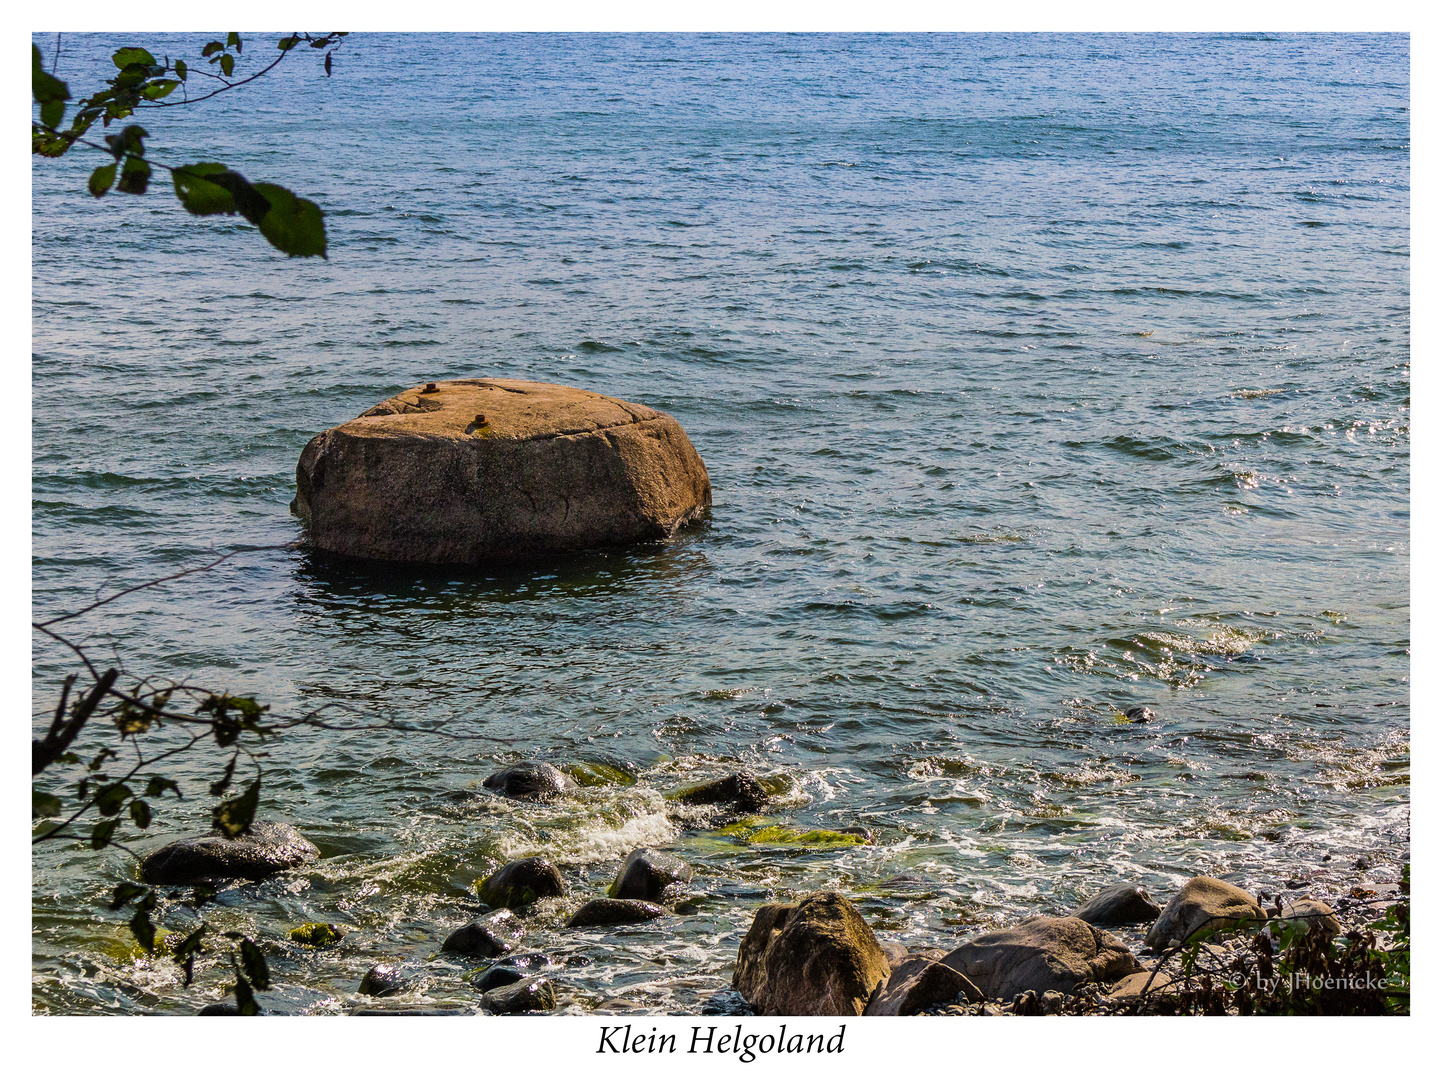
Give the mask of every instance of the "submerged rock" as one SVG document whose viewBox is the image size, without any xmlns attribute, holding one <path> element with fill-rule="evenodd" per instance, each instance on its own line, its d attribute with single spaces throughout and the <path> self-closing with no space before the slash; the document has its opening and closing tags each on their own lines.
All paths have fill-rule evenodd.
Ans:
<svg viewBox="0 0 1442 1080">
<path fill-rule="evenodd" d="M 1143 885 L 1125 884 L 1098 892 L 1072 913 L 1072 917 L 1078 918 L 1095 926 L 1122 926 L 1154 921 L 1161 912 L 1161 908 L 1153 902 Z"/>
<path fill-rule="evenodd" d="M 1125 711 L 1124 715 L 1127 720 L 1136 723 L 1141 723 L 1150 722 L 1156 719 L 1155 713 L 1149 708 L 1145 706 L 1135 706 Z"/>
<path fill-rule="evenodd" d="M 321 923 L 308 923 L 291 930 L 288 935 L 291 940 L 303 945 L 320 948 L 336 944 L 345 937 L 347 930 L 335 924 Z"/>
<path fill-rule="evenodd" d="M 673 797 L 684 806 L 713 805 L 728 806 L 742 813 L 753 813 L 762 808 L 768 800 L 767 793 L 755 776 L 749 773 L 742 772 L 729 775 L 686 788 L 674 793 Z"/>
<path fill-rule="evenodd" d="M 453 931 L 445 940 L 442 947 L 445 951 L 486 958 L 496 957 L 511 952 L 525 933 L 518 917 L 510 910 L 502 908 L 492 912 Z"/>
<path fill-rule="evenodd" d="M 630 853 L 609 890 L 611 898 L 650 901 L 660 901 L 668 888 L 688 883 L 693 875 L 691 867 L 679 857 L 644 847 Z"/>
<path fill-rule="evenodd" d="M 546 897 L 559 897 L 565 894 L 564 882 L 559 870 L 549 861 L 540 857 L 533 857 L 507 863 L 487 878 L 475 884 L 480 900 L 493 907 L 520 908 Z"/>
<path fill-rule="evenodd" d="M 482 783 L 485 788 L 510 798 L 525 801 L 548 802 L 572 788 L 574 782 L 558 769 L 544 762 L 532 761 L 523 761 L 489 775 Z"/>
<path fill-rule="evenodd" d="M 605 898 L 588 901 L 580 908 L 565 925 L 569 928 L 576 927 L 629 924 L 647 921 L 670 914 L 664 909 L 654 904 L 638 900 Z"/>
<path fill-rule="evenodd" d="M 1150 950 L 1166 949 L 1172 941 L 1185 942 L 1201 930 L 1226 930 L 1260 923 L 1266 915 L 1250 894 L 1230 883 L 1206 876 L 1191 878 L 1171 899 L 1145 936 L 1145 944 Z"/>
<path fill-rule="evenodd" d="M 740 946 L 732 984 L 759 1015 L 861 1015 L 872 998 L 886 983 L 891 968 L 875 937 L 856 907 L 834 891 L 810 894 L 795 905 L 766 905 L 758 911 Z"/>
<path fill-rule="evenodd" d="M 319 858 L 319 850 L 287 823 L 253 821 L 248 833 L 232 839 L 219 833 L 180 840 L 166 845 L 144 858 L 140 865 L 140 877 L 147 884 L 165 886 L 190 886 L 237 879 L 259 881 L 285 870 L 295 868 Z"/>
<path fill-rule="evenodd" d="M 512 1014 L 530 1012 L 547 1011 L 555 1007 L 556 1001 L 554 987 L 550 980 L 541 976 L 534 976 L 491 990 L 481 996 L 481 1005 L 493 1014 Z"/>
<path fill-rule="evenodd" d="M 884 988 L 866 1007 L 864 1015 L 885 1016 L 902 1016 L 917 1015 L 930 1005 L 954 1001 L 960 996 L 970 1003 L 983 1000 L 983 994 L 969 979 L 954 968 L 923 956 L 915 956 L 895 965 Z"/>
<path fill-rule="evenodd" d="M 319 549 L 341 555 L 408 562 L 480 564 L 510 561 L 542 554 L 668 538 L 711 505 L 711 488 L 704 464 L 676 419 L 649 407 L 566 386 L 507 379 L 463 379 L 416 386 L 311 439 L 296 469 L 297 494 L 291 508 L 308 523 L 311 541 Z"/>
<path fill-rule="evenodd" d="M 1069 993 L 1083 983 L 1111 984 L 1142 968 L 1139 962 L 1122 943 L 1110 934 L 1074 917 L 1053 918 L 1039 915 L 1010 928 L 981 935 L 947 954 L 941 962 L 967 976 L 988 999 L 1008 1000 L 1025 991 Z"/>
</svg>

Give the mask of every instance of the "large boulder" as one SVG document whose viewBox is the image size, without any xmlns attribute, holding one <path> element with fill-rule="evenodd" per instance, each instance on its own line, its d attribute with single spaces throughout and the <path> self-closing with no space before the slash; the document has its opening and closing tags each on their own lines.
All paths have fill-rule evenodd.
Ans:
<svg viewBox="0 0 1442 1080">
<path fill-rule="evenodd" d="M 514 909 L 526 906 L 542 898 L 564 896 L 565 888 L 560 871 L 549 861 L 539 856 L 508 862 L 487 878 L 475 884 L 481 900 L 488 905 Z"/>
<path fill-rule="evenodd" d="M 1284 904 L 1279 918 L 1274 920 L 1306 931 L 1315 925 L 1321 925 L 1330 935 L 1339 935 L 1342 931 L 1342 927 L 1331 907 L 1323 902 L 1307 897 Z"/>
<path fill-rule="evenodd" d="M 462 379 L 416 386 L 315 437 L 304 449 L 297 468 L 294 511 L 308 522 L 310 539 L 318 549 L 342 555 L 409 562 L 477 564 L 511 561 L 535 555 L 668 538 L 712 503 L 707 469 L 675 419 L 648 407 L 565 386 L 508 379 Z"/>
<path fill-rule="evenodd" d="M 1265 913 L 1252 896 L 1236 886 L 1221 880 L 1205 876 L 1191 878 L 1170 901 L 1145 936 L 1145 945 L 1151 950 L 1163 950 L 1173 941 L 1184 943 L 1201 930 L 1223 930 L 1258 924 L 1265 919 Z"/>
<path fill-rule="evenodd" d="M 528 760 L 516 763 L 488 776 L 483 782 L 484 787 L 503 796 L 523 801 L 549 802 L 575 786 L 573 781 L 564 773 L 548 763 Z"/>
<path fill-rule="evenodd" d="M 955 1001 L 960 997 L 969 1002 L 980 1002 L 984 996 L 968 978 L 953 968 L 924 956 L 913 956 L 894 966 L 884 989 L 865 1009 L 864 1015 L 885 1016 L 914 1016 L 930 1005 Z"/>
<path fill-rule="evenodd" d="M 1094 926 L 1104 927 L 1128 925 L 1153 922 L 1162 910 L 1152 900 L 1143 885 L 1127 884 L 1104 890 L 1094 895 L 1071 914 Z"/>
<path fill-rule="evenodd" d="M 319 850 L 289 825 L 276 822 L 253 821 L 247 833 L 233 839 L 221 833 L 179 840 L 166 845 L 144 858 L 140 865 L 140 877 L 147 884 L 165 886 L 190 886 L 229 880 L 259 881 L 285 870 L 296 868 L 318 858 Z"/>
<path fill-rule="evenodd" d="M 1142 968 L 1138 961 L 1125 946 L 1112 935 L 1074 917 L 1057 918 L 1038 916 L 1006 929 L 981 935 L 948 954 L 940 961 L 967 976 L 986 997 L 1006 1001 L 1025 991 L 1069 993 L 1083 983 L 1111 984 Z"/>
<path fill-rule="evenodd" d="M 692 868 L 679 857 L 642 847 L 630 853 L 609 890 L 611 898 L 659 902 L 668 890 L 691 881 Z"/>
<path fill-rule="evenodd" d="M 889 962 L 857 908 L 835 891 L 810 894 L 795 905 L 766 905 L 759 910 L 739 948 L 732 984 L 759 1015 L 862 1015 L 872 998 L 885 984 L 890 973 Z"/>
</svg>

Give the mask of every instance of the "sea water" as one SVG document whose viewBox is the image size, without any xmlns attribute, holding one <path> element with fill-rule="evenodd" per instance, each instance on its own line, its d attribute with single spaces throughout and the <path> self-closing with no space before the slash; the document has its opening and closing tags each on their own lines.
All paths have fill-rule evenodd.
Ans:
<svg viewBox="0 0 1442 1080">
<path fill-rule="evenodd" d="M 1269 889 L 1316 861 L 1405 840 L 1409 800 L 1409 40 L 1388 35 L 653 35 L 352 35 L 328 79 L 304 46 L 266 78 L 198 105 L 141 114 L 156 162 L 216 161 L 314 200 L 326 211 L 329 260 L 285 259 L 240 218 L 191 218 L 159 172 L 145 197 L 85 192 L 98 150 L 33 161 L 33 588 L 36 619 L 243 548 L 218 568 L 136 593 L 66 625 L 98 663 L 257 697 L 281 718 L 316 710 L 344 731 L 286 733 L 264 759 L 262 817 L 294 822 L 323 852 L 308 870 L 221 894 L 204 918 L 258 939 L 272 958 L 271 1009 L 343 1012 L 371 963 L 405 962 L 424 976 L 410 1001 L 474 1003 L 465 964 L 438 945 L 476 910 L 472 884 L 509 858 L 542 854 L 563 868 L 570 896 L 532 916 L 523 950 L 548 954 L 562 1012 L 737 1011 L 729 970 L 756 907 L 832 887 L 855 899 L 879 934 L 913 947 L 945 946 L 1034 913 L 1063 914 L 1099 887 L 1135 880 L 1162 898 L 1195 872 Z M 317 557 L 289 509 L 296 459 L 311 436 L 420 381 L 483 376 L 558 381 L 672 413 L 707 463 L 716 499 L 708 521 L 667 544 L 587 553 L 516 568 L 388 568 Z M 34 851 L 34 1009 L 47 1012 L 190 1012 L 221 995 L 230 972 L 209 954 L 189 988 L 173 962 L 138 958 L 109 892 L 136 871 L 130 852 L 51 842 Z M 563 929 L 639 844 L 675 851 L 694 867 L 690 912 L 631 927 Z M 738 831 L 672 813 L 666 792 L 741 768 L 760 774 L 776 800 Z M 64 36 L 57 71 L 77 93 L 96 89 L 121 44 L 200 61 L 201 36 Z M 220 750 L 175 766 L 187 798 L 157 800 L 157 822 L 132 850 L 206 827 Z M 566 766 L 591 783 L 550 807 L 493 799 L 480 780 L 522 757 Z M 32 714 L 43 731 L 74 657 L 36 636 Z M 796 830 L 866 828 L 873 843 L 832 848 L 746 840 L 767 825 Z M 288 945 L 286 930 L 316 920 L 351 928 L 329 951 Z M 248 37 L 238 75 L 270 61 L 274 39 Z M 196 913 L 167 897 L 156 919 L 186 930 Z"/>
</svg>

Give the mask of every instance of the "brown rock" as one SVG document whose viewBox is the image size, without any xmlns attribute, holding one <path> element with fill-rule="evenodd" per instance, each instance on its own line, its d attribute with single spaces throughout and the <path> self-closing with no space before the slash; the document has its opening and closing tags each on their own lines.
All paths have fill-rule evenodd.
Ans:
<svg viewBox="0 0 1442 1080">
<path fill-rule="evenodd" d="M 1310 898 L 1302 898 L 1283 905 L 1280 921 L 1289 925 L 1296 925 L 1308 930 L 1313 925 L 1320 924 L 1331 934 L 1336 935 L 1342 933 L 1342 928 L 1332 908 L 1323 902 Z"/>
<path fill-rule="evenodd" d="M 1185 943 L 1192 935 L 1203 929 L 1230 929 L 1265 919 L 1265 914 L 1252 896 L 1236 886 L 1212 877 L 1199 876 L 1189 880 L 1169 902 L 1146 935 L 1145 946 L 1156 951 L 1164 949 L 1174 940 Z"/>
<path fill-rule="evenodd" d="M 409 562 L 480 564 L 511 561 L 535 555 L 667 538 L 711 504 L 711 489 L 705 467 L 680 425 L 672 417 L 644 406 L 569 387 L 508 379 L 468 379 L 437 382 L 433 393 L 418 385 L 311 439 L 297 466 L 295 512 L 308 521 L 311 540 L 318 549 L 342 555 Z"/>
<path fill-rule="evenodd" d="M 1024 991 L 1069 993 L 1082 983 L 1110 984 L 1142 967 L 1126 947 L 1112 935 L 1074 917 L 1057 918 L 1038 916 L 1027 920 L 1014 927 L 981 935 L 943 957 L 942 962 L 966 975 L 987 998 L 1009 1000 Z"/>
<path fill-rule="evenodd" d="M 766 905 L 759 910 L 739 949 L 732 984 L 759 1015 L 861 1015 L 874 994 L 884 986 L 890 973 L 889 965 L 875 938 L 859 912 L 848 900 L 834 892 L 813 893 L 794 905 Z"/>
<path fill-rule="evenodd" d="M 965 976 L 953 968 L 925 957 L 916 956 L 894 967 L 883 991 L 866 1007 L 864 1015 L 885 1016 L 899 1016 L 916 1015 L 930 1005 L 952 1001 L 962 994 L 968 1002 L 980 1002 L 984 997 L 979 989 Z"/>
<path fill-rule="evenodd" d="M 1143 970 L 1129 975 L 1117 982 L 1107 990 L 1107 997 L 1117 998 L 1139 996 L 1145 987 L 1148 994 L 1165 992 L 1175 981 L 1171 975 L 1158 972 L 1154 979 L 1150 970 Z M 1151 980 L 1149 988 L 1147 982 Z"/>
</svg>

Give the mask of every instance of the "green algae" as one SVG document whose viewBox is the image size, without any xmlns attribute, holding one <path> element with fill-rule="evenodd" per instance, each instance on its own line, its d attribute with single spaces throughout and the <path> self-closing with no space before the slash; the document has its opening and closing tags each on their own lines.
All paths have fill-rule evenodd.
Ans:
<svg viewBox="0 0 1442 1080">
<path fill-rule="evenodd" d="M 335 924 L 321 923 L 309 923 L 292 929 L 289 933 L 289 937 L 293 941 L 306 946 L 318 948 L 328 947 L 337 943 L 346 935 L 346 929 Z"/>
</svg>

